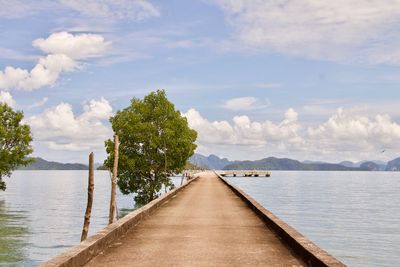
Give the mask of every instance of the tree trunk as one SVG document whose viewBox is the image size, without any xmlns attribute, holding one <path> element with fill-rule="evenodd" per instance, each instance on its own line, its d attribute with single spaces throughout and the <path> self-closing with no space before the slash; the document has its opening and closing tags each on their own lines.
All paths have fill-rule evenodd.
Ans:
<svg viewBox="0 0 400 267">
<path fill-rule="evenodd" d="M 87 237 L 89 229 L 91 213 L 93 201 L 94 181 L 94 155 L 92 151 L 89 156 L 89 167 L 88 188 L 88 197 L 86 210 L 84 219 L 84 223 L 81 238 L 81 242 L 85 240 Z"/>
<path fill-rule="evenodd" d="M 119 139 L 117 135 L 115 135 L 114 138 L 114 161 L 112 177 L 111 184 L 111 197 L 110 201 L 109 220 L 109 224 L 113 223 L 116 219 L 116 183 L 118 168 L 119 147 Z"/>
</svg>

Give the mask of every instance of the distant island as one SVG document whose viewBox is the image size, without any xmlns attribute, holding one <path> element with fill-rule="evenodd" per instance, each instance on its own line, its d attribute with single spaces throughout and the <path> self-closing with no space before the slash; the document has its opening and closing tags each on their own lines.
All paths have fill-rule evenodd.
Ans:
<svg viewBox="0 0 400 267">
<path fill-rule="evenodd" d="M 48 161 L 43 159 L 39 157 L 35 157 L 37 158 L 33 158 L 34 161 L 28 165 L 19 167 L 18 170 L 88 170 L 88 166 L 83 164 L 77 163 L 61 163 L 52 161 Z"/>
<path fill-rule="evenodd" d="M 215 155 L 204 156 L 196 153 L 188 160 L 192 163 L 198 166 L 209 169 L 228 170 L 232 170 L 236 169 L 241 170 L 250 170 L 254 169 L 263 170 L 300 170 L 323 171 L 400 171 L 400 157 L 386 163 L 381 161 L 367 160 L 355 163 L 348 161 L 343 161 L 338 163 L 334 163 L 307 161 L 302 162 L 295 159 L 270 157 L 258 160 L 250 161 L 251 160 L 241 161 L 231 161 L 226 158 L 220 158 Z"/>
</svg>

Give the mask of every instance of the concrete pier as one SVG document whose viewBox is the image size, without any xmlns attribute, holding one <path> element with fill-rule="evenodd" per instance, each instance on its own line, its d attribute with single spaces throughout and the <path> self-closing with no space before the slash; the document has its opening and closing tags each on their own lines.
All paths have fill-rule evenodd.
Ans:
<svg viewBox="0 0 400 267">
<path fill-rule="evenodd" d="M 125 236 L 113 244 L 106 251 L 89 262 L 87 266 L 224 266 L 307 266 L 290 251 L 273 232 L 268 229 L 260 218 L 256 216 L 236 194 L 231 190 L 212 172 L 202 174 L 200 178 L 159 209 L 151 216 L 141 222 Z"/>
<path fill-rule="evenodd" d="M 282 221 L 263 207 L 250 197 L 214 172 L 204 172 L 199 174 L 187 184 L 150 203 L 142 208 L 131 213 L 80 244 L 42 265 L 47 267 L 54 266 L 206 266 L 341 266 L 346 266 L 318 247 L 291 227 Z"/>
</svg>

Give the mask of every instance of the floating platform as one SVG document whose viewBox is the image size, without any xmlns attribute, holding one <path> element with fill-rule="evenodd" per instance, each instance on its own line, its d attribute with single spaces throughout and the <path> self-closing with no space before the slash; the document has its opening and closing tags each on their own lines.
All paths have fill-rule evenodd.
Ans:
<svg viewBox="0 0 400 267">
<path fill-rule="evenodd" d="M 218 175 L 219 174 L 224 177 L 228 176 L 232 176 L 234 177 L 238 176 L 249 177 L 262 177 L 262 176 L 266 177 L 270 177 L 271 175 L 271 171 L 263 170 L 227 170 L 225 171 L 218 171 Z"/>
</svg>

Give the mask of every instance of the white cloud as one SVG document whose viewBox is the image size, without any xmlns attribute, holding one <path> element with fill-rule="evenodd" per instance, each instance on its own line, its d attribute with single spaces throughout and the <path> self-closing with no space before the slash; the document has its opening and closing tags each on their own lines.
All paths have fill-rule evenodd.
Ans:
<svg viewBox="0 0 400 267">
<path fill-rule="evenodd" d="M 102 98 L 99 100 L 92 100 L 83 106 L 83 113 L 79 115 L 75 115 L 71 105 L 66 103 L 62 103 L 46 110 L 42 113 L 38 115 L 32 116 L 27 119 L 27 123 L 31 126 L 35 142 L 40 142 L 48 145 L 49 149 L 58 150 L 80 151 L 92 149 L 101 149 L 104 145 L 104 141 L 112 136 L 112 130 L 104 121 L 108 119 L 112 114 L 112 108 L 106 99 Z"/>
<path fill-rule="evenodd" d="M 349 150 L 366 151 L 370 150 L 375 151 L 379 151 L 383 148 L 391 147 L 396 149 L 400 148 L 400 125 L 393 121 L 389 115 L 377 115 L 370 117 L 366 115 L 361 115 L 350 110 L 338 109 L 336 113 L 332 116 L 324 123 L 314 128 L 312 127 L 308 128 L 308 135 L 315 145 L 321 146 L 325 149 L 335 150 L 339 147 L 343 150 Z"/>
<path fill-rule="evenodd" d="M 225 101 L 222 106 L 226 109 L 237 111 L 240 110 L 248 110 L 261 109 L 266 107 L 270 105 L 268 100 L 262 101 L 254 97 L 238 97 L 240 98 L 236 98 L 230 99 Z"/>
<path fill-rule="evenodd" d="M 2 72 L 0 69 L 0 89 L 6 90 L 17 89 L 30 91 L 36 89 L 46 86 L 53 86 L 59 78 L 62 73 L 74 71 L 80 67 L 80 60 L 87 59 L 96 56 L 100 56 L 106 49 L 109 45 L 101 35 L 91 34 L 81 34 L 73 35 L 66 32 L 61 32 L 50 35 L 47 39 L 38 39 L 33 41 L 33 45 L 41 49 L 49 55 L 40 57 L 37 64 L 30 70 L 7 66 Z"/>
<path fill-rule="evenodd" d="M 74 0 L 61 0 L 60 2 L 65 6 L 71 9 L 76 11 L 85 16 L 92 17 L 107 19 L 124 19 L 141 20 L 153 17 L 158 17 L 160 14 L 158 9 L 152 4 L 148 1 L 144 0 L 89 0 L 84 1 Z"/>
<path fill-rule="evenodd" d="M 354 61 L 374 63 L 400 64 L 400 40 L 399 35 L 400 13 L 400 2 L 393 0 L 348 0 L 326 1 L 302 0 L 295 1 L 279 0 L 274 1 L 256 0 L 212 0 L 225 12 L 228 21 L 234 28 L 236 32 L 235 40 L 257 49 L 311 58 L 340 61 Z"/>
<path fill-rule="evenodd" d="M 282 122 L 273 122 L 268 120 L 262 121 L 253 121 L 246 115 L 232 117 L 232 121 L 209 121 L 193 108 L 183 114 L 188 120 L 189 125 L 198 132 L 198 145 L 202 152 L 228 156 L 227 152 L 232 153 L 231 158 L 257 159 L 269 156 L 277 156 L 301 159 L 324 160 L 335 162 L 343 160 L 362 160 L 369 159 L 390 160 L 398 156 L 398 152 L 400 148 L 400 124 L 396 122 L 387 115 L 381 114 L 367 114 L 359 109 L 339 109 L 325 121 L 319 124 L 307 127 L 298 120 L 298 113 L 291 108 L 285 112 Z M 384 154 L 380 152 L 386 150 Z"/>
<path fill-rule="evenodd" d="M 223 105 L 224 108 L 232 110 L 244 110 L 253 108 L 254 105 L 257 100 L 255 97 L 238 97 L 240 98 L 235 98 L 227 100 Z"/>
<path fill-rule="evenodd" d="M 106 119 L 108 120 L 112 114 L 112 108 L 107 100 L 101 97 L 100 101 L 92 100 L 87 103 L 83 106 L 84 112 L 81 116 L 82 119 L 87 121 L 94 120 L 99 120 Z"/>
<path fill-rule="evenodd" d="M 44 39 L 43 38 L 37 39 L 33 41 L 33 46 L 39 48 L 44 52 L 48 54 L 62 54 L 67 56 L 72 59 L 86 59 L 88 58 L 102 56 L 103 54 L 111 44 L 111 43 L 105 40 L 103 36 L 96 34 L 80 34 L 74 35 L 70 33 L 64 31 L 51 34 L 48 38 Z"/>
<path fill-rule="evenodd" d="M 289 108 L 285 113 L 284 116 L 285 120 L 284 121 L 288 123 L 295 122 L 298 120 L 298 114 L 293 108 Z"/>
<path fill-rule="evenodd" d="M 9 92 L 1 91 L 0 92 L 0 103 L 4 103 L 10 106 L 11 107 L 13 107 L 15 105 L 15 101 L 12 96 Z"/>
<path fill-rule="evenodd" d="M 286 112 L 284 120 L 278 123 L 274 123 L 268 120 L 261 122 L 252 122 L 248 116 L 236 116 L 232 119 L 232 123 L 225 121 L 217 121 L 211 122 L 201 116 L 199 112 L 194 109 L 190 109 L 188 112 L 183 114 L 188 120 L 189 125 L 198 132 L 198 142 L 205 144 L 218 144 L 241 145 L 250 145 L 261 146 L 274 143 L 279 146 L 284 143 L 294 145 L 302 142 L 302 140 L 298 133 L 300 126 L 297 122 L 297 114 L 294 110 L 290 109 Z"/>
<path fill-rule="evenodd" d="M 62 72 L 70 72 L 77 68 L 77 62 L 62 54 L 55 54 L 40 58 L 38 63 L 29 71 L 24 69 L 7 66 L 4 71 L 0 71 L 0 88 L 8 90 L 13 89 L 18 89 L 30 91 L 45 86 L 51 86 L 56 82 Z"/>
</svg>

